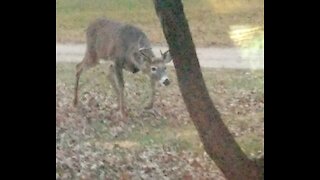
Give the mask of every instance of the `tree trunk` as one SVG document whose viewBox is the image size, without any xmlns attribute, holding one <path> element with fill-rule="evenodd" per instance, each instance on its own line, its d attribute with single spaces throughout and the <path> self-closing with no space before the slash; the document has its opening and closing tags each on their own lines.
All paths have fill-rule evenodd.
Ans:
<svg viewBox="0 0 320 180">
<path fill-rule="evenodd" d="M 168 43 L 171 55 L 172 54 L 174 66 L 176 70 L 179 87 L 188 111 L 195 126 L 198 132 L 205 149 L 208 154 L 214 161 L 224 174 L 227 179 L 234 180 L 254 180 L 263 179 L 263 167 L 257 164 L 262 164 L 250 159 L 243 152 L 222 120 L 209 95 L 204 81 L 189 28 L 184 12 L 181 0 L 154 0 L 155 9 L 161 23 L 165 37 Z"/>
</svg>

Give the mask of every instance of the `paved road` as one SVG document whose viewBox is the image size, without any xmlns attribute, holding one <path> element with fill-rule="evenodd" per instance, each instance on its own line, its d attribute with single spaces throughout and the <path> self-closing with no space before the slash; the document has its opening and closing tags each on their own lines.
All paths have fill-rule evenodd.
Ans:
<svg viewBox="0 0 320 180">
<path fill-rule="evenodd" d="M 210 47 L 206 48 L 197 48 L 197 55 L 201 66 L 204 67 L 225 68 L 242 69 L 249 69 L 247 68 L 256 69 L 264 69 L 264 56 L 263 51 L 259 51 L 250 49 L 242 50 L 238 48 L 225 48 Z M 56 62 L 78 62 L 82 60 L 85 49 L 85 44 L 56 44 Z M 160 56 L 160 49 L 163 51 L 167 50 L 167 47 L 162 47 L 157 46 L 153 47 L 155 55 Z M 171 62 L 169 65 L 173 65 Z"/>
</svg>

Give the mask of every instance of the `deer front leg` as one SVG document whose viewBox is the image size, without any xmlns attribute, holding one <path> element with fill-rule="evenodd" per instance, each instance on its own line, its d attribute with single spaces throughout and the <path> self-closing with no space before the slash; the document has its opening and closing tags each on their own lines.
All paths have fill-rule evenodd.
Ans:
<svg viewBox="0 0 320 180">
<path fill-rule="evenodd" d="M 153 108 L 155 93 L 155 81 L 152 79 L 150 79 L 151 85 L 151 92 L 149 100 L 149 102 L 148 102 L 146 107 L 144 108 L 147 109 L 152 109 Z"/>
<path fill-rule="evenodd" d="M 116 63 L 115 65 L 111 65 L 110 67 L 110 71 L 109 78 L 114 89 L 117 95 L 119 109 L 118 114 L 121 119 L 122 119 L 127 116 L 125 115 L 124 94 L 124 87 L 123 72 L 122 67 Z"/>
<path fill-rule="evenodd" d="M 152 78 L 151 81 L 151 92 L 150 96 L 151 95 L 149 99 L 149 102 L 148 102 L 146 107 L 144 108 L 146 112 L 148 112 L 156 116 L 159 115 L 157 116 L 161 116 L 161 115 L 158 110 L 153 107 L 154 102 L 155 98 L 155 93 L 156 91 L 155 87 L 156 83 Z"/>
</svg>

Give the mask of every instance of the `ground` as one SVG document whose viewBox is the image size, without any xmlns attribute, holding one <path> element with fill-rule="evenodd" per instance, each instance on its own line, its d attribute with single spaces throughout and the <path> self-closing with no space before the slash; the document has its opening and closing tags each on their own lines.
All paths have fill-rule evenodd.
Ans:
<svg viewBox="0 0 320 180">
<path fill-rule="evenodd" d="M 158 88 L 158 92 L 156 97 L 155 108 L 160 113 L 155 115 L 143 110 L 143 105 L 147 102 L 148 94 L 148 87 L 147 78 L 141 74 L 133 75 L 125 73 L 126 84 L 125 89 L 126 102 L 129 109 L 129 118 L 127 122 L 116 121 L 114 115 L 116 108 L 116 97 L 107 79 L 104 64 L 90 70 L 81 77 L 80 104 L 76 109 L 72 105 L 75 63 L 63 63 L 57 63 L 56 72 L 57 76 L 56 97 L 56 140 L 56 157 L 57 179 L 69 179 L 73 176 L 83 179 L 187 179 L 191 177 L 195 179 L 225 179 L 223 175 L 204 151 L 196 130 L 189 117 L 181 96 L 173 67 L 169 67 L 169 73 L 172 83 L 169 87 Z M 264 101 L 263 92 L 263 71 L 204 68 L 203 72 L 210 95 L 220 111 L 225 122 L 246 154 L 250 157 L 255 157 L 263 152 L 263 137 L 264 133 L 263 122 Z"/>
</svg>

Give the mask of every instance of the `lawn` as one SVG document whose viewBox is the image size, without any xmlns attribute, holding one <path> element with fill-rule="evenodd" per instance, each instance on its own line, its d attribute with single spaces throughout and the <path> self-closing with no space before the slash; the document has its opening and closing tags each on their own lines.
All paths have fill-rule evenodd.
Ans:
<svg viewBox="0 0 320 180">
<path fill-rule="evenodd" d="M 149 89 L 148 78 L 139 73 L 133 76 L 129 73 L 124 74 L 126 83 L 125 88 L 125 96 L 129 112 L 128 122 L 117 121 L 112 117 L 115 112 L 116 97 L 106 77 L 106 68 L 104 64 L 90 70 L 83 74 L 80 83 L 80 107 L 74 108 L 72 104 L 75 67 L 75 63 L 57 63 L 56 70 L 56 147 L 57 153 L 56 157 L 57 179 L 70 179 L 71 177 L 83 179 L 187 179 L 191 177 L 195 179 L 225 179 L 223 175 L 204 151 L 196 130 L 189 117 L 182 99 L 177 82 L 174 67 L 167 68 L 172 82 L 169 87 L 160 87 L 156 97 L 155 108 L 160 114 L 155 115 L 142 109 L 147 101 Z M 263 151 L 264 133 L 264 76 L 262 71 L 203 68 L 203 73 L 210 96 L 220 112 L 224 121 L 246 154 L 251 157 L 256 157 Z"/>
<path fill-rule="evenodd" d="M 60 43 L 72 42 L 75 43 L 81 43 L 85 42 L 85 29 L 90 22 L 97 18 L 104 17 L 132 24 L 141 28 L 147 35 L 153 44 L 165 44 L 164 38 L 160 24 L 154 10 L 152 0 L 65 0 L 56 0 L 56 30 L 57 36 L 56 41 Z M 259 27 L 258 35 L 263 31 L 264 21 L 264 0 L 183 0 L 185 12 L 187 17 L 194 41 L 197 46 L 229 46 L 235 43 L 231 37 L 234 32 L 238 33 L 240 26 L 248 27 Z"/>
</svg>

